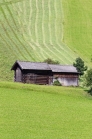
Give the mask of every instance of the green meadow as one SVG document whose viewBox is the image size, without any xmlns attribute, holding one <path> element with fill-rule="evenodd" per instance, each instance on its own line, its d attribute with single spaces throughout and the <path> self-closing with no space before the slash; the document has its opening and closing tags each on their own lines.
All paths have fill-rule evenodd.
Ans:
<svg viewBox="0 0 92 139">
<path fill-rule="evenodd" d="M 45 86 L 33 85 L 14 83 L 4 82 L 0 82 L 0 139 L 80 139 L 91 139 L 92 135 L 92 100 L 91 96 L 88 95 L 87 92 L 80 88 L 68 87 L 63 87 Z"/>
</svg>

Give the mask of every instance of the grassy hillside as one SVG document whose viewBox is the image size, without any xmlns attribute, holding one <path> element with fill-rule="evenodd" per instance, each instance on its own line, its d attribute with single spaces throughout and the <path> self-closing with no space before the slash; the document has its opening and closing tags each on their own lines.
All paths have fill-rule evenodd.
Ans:
<svg viewBox="0 0 92 139">
<path fill-rule="evenodd" d="M 12 80 L 12 75 L 10 69 L 15 60 L 41 61 L 42 61 L 47 58 L 50 58 L 54 60 L 58 60 L 61 64 L 72 64 L 76 57 L 80 56 L 85 60 L 88 65 L 91 65 L 90 61 L 92 57 L 92 49 L 91 45 L 92 43 L 91 39 L 92 33 L 91 17 L 92 13 L 92 4 L 91 0 L 87 1 L 88 0 L 66 0 L 68 1 L 62 0 L 8 0 L 0 0 L 0 80 Z"/>
<path fill-rule="evenodd" d="M 12 65 L 15 61 L 17 59 L 21 60 L 38 61 L 42 61 L 47 58 L 52 58 L 52 59 L 60 61 L 60 63 L 65 64 L 69 64 L 73 62 L 76 56 L 74 52 L 68 47 L 62 43 L 63 33 L 63 14 L 62 1 L 60 0 L 44 0 L 46 1 L 40 0 L 0 0 L 0 73 L 1 78 L 5 80 L 6 78 L 10 80 L 11 78 L 10 69 Z"/>
<path fill-rule="evenodd" d="M 69 0 L 67 1 L 63 0 L 64 19 L 64 35 L 63 42 L 68 45 L 68 46 L 82 57 L 88 64 L 92 66 L 91 57 L 92 59 L 92 38 L 91 40 L 92 32 L 92 1 L 90 0 L 89 1 L 85 0 Z"/>
<path fill-rule="evenodd" d="M 92 136 L 91 128 L 92 126 L 92 98 L 87 96 L 86 92 L 79 88 L 72 88 L 44 86 L 30 85 L 19 84 L 0 82 L 0 139 L 32 139 L 44 139 L 42 138 L 49 139 L 80 139 L 78 138 L 85 139 L 90 139 Z"/>
</svg>

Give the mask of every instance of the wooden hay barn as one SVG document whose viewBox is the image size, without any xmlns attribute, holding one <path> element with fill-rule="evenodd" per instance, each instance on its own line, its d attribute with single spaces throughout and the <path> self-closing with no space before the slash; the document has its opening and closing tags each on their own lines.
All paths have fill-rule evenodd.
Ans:
<svg viewBox="0 0 92 139">
<path fill-rule="evenodd" d="M 79 74 L 74 66 L 68 65 L 59 65 L 51 64 L 36 62 L 28 62 L 20 61 L 16 61 L 12 67 L 11 70 L 14 70 L 14 81 L 17 82 L 27 83 L 36 84 L 40 84 L 47 85 L 45 84 L 52 85 L 55 80 L 57 80 L 64 86 L 78 86 L 78 78 Z"/>
</svg>

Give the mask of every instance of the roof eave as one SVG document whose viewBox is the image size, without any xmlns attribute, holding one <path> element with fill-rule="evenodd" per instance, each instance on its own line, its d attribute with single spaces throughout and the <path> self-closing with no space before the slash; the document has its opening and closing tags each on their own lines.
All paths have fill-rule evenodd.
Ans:
<svg viewBox="0 0 92 139">
<path fill-rule="evenodd" d="M 22 71 L 23 69 L 17 60 L 16 60 L 11 69 L 11 70 L 15 70 L 17 68 L 15 68 L 17 64 L 18 64 L 18 65 L 21 69 Z"/>
<path fill-rule="evenodd" d="M 36 70 L 47 71 L 53 71 L 50 69 L 29 69 L 25 68 L 27 69 L 21 68 L 23 70 Z"/>
<path fill-rule="evenodd" d="M 11 69 L 12 70 L 16 69 L 14 67 L 16 66 L 17 62 L 17 60 L 16 60 Z"/>
<path fill-rule="evenodd" d="M 79 72 L 70 72 L 66 71 L 68 72 L 62 71 L 53 71 L 52 69 L 52 72 L 63 73 L 75 73 L 79 74 Z"/>
</svg>

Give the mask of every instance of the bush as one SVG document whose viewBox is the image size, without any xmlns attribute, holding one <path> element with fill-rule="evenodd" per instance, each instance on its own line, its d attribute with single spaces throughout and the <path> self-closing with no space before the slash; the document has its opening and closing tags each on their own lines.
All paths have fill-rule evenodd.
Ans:
<svg viewBox="0 0 92 139">
<path fill-rule="evenodd" d="M 61 86 L 61 83 L 57 80 L 55 81 L 54 81 L 53 85 L 56 86 Z"/>
<path fill-rule="evenodd" d="M 60 64 L 60 62 L 49 58 L 46 59 L 42 62 L 45 62 L 49 64 Z"/>
</svg>

